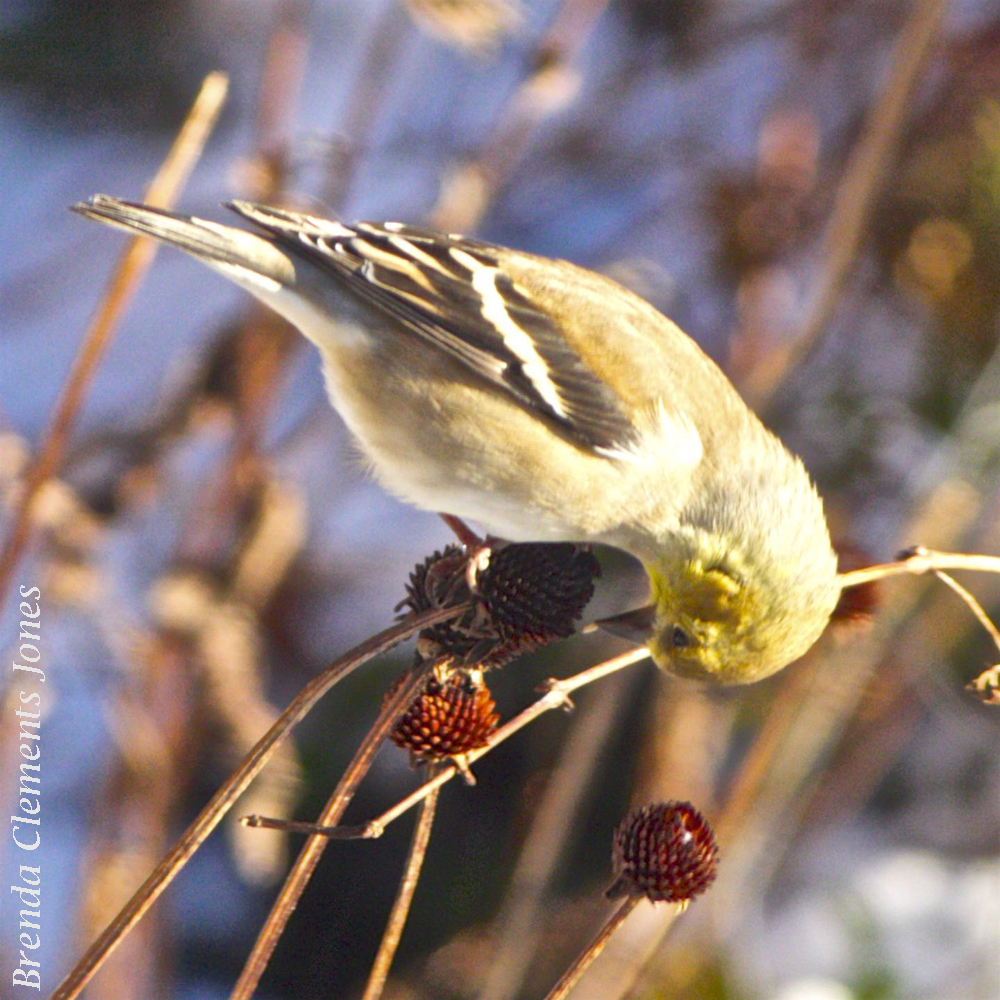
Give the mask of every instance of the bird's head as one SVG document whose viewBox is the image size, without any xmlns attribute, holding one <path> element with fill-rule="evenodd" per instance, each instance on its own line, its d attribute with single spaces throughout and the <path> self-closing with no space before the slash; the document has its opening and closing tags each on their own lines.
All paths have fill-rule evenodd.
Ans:
<svg viewBox="0 0 1000 1000">
<path fill-rule="evenodd" d="M 679 677 L 720 684 L 743 684 L 763 679 L 804 654 L 821 635 L 840 594 L 831 552 L 817 552 L 818 564 L 809 572 L 788 572 L 771 564 L 762 569 L 729 553 L 726 559 L 708 558 L 696 554 L 678 558 L 675 553 L 647 564 L 653 600 L 649 606 L 616 618 L 608 630 L 645 644 L 658 667 Z"/>
</svg>

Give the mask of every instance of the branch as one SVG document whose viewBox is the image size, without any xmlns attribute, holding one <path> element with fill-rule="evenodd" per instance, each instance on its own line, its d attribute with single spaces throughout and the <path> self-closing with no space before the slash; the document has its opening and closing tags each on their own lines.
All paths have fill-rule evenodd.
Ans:
<svg viewBox="0 0 1000 1000">
<path fill-rule="evenodd" d="M 381 632 L 338 659 L 306 686 L 247 755 L 239 767 L 221 786 L 191 825 L 53 993 L 50 1000 L 74 1000 L 123 938 L 142 917 L 208 836 L 294 727 L 329 689 L 359 666 L 424 628 L 461 614 L 464 608 L 452 608 L 430 611 L 407 619 Z"/>
<path fill-rule="evenodd" d="M 137 236 L 127 244 L 76 355 L 35 460 L 26 475 L 25 487 L 0 553 L 0 604 L 15 569 L 27 545 L 32 526 L 32 508 L 41 489 L 56 473 L 61 464 L 69 436 L 91 380 L 111 341 L 122 315 L 153 259 L 158 245 L 153 240 Z M 197 97 L 166 158 L 144 194 L 147 204 L 163 208 L 170 207 L 187 180 L 205 145 L 219 114 L 228 88 L 228 78 L 224 73 L 214 72 L 207 76 Z"/>
<path fill-rule="evenodd" d="M 377 1000 L 381 997 L 391 964 L 398 948 L 399 941 L 409 913 L 412 900 L 423 865 L 433 825 L 439 791 L 435 791 L 423 801 L 412 836 L 410 847 L 397 895 L 361 1000 Z"/>
<path fill-rule="evenodd" d="M 248 957 L 240 976 L 230 996 L 230 1000 L 248 1000 L 253 994 L 276 946 L 310 879 L 328 843 L 328 838 L 314 834 L 307 841 L 288 875 Z M 385 701 L 373 725 L 366 735 L 337 786 L 320 815 L 319 824 L 335 825 L 349 804 L 361 781 L 368 771 L 381 742 L 397 723 L 437 662 L 432 660 L 421 663 Z M 466 609 L 463 605 L 444 618 L 454 617 Z"/>
<path fill-rule="evenodd" d="M 572 707 L 568 695 L 576 689 L 649 657 L 646 648 L 638 648 L 616 657 L 565 680 L 549 680 L 544 686 L 547 693 L 492 734 L 487 745 L 466 755 L 466 763 L 470 765 L 485 755 L 539 716 L 552 709 Z M 455 777 L 460 771 L 456 765 L 448 765 L 434 777 L 375 819 L 364 824 L 355 826 L 335 826 L 326 824 L 279 820 L 255 815 L 244 817 L 242 821 L 246 826 L 305 833 L 332 839 L 373 839 L 381 836 L 386 826 Z"/>
<path fill-rule="evenodd" d="M 643 896 L 629 896 L 605 923 L 589 945 L 583 950 L 570 967 L 566 970 L 552 989 L 546 996 L 545 1000 L 564 1000 L 586 970 L 601 953 L 613 934 L 624 922 L 638 903 L 642 900 Z"/>
<path fill-rule="evenodd" d="M 842 589 L 852 587 L 892 576 L 905 574 L 920 575 L 941 570 L 967 570 L 996 573 L 1000 573 L 1000 557 L 986 555 L 943 552 L 915 546 L 900 554 L 899 558 L 893 562 L 866 567 L 838 574 Z"/>
<path fill-rule="evenodd" d="M 947 0 L 922 0 L 914 5 L 895 46 L 888 78 L 878 101 L 871 114 L 866 132 L 852 153 L 837 193 L 819 255 L 825 266 L 806 312 L 806 318 L 796 339 L 784 349 L 777 351 L 750 376 L 744 385 L 744 392 L 758 411 L 764 409 L 787 373 L 800 364 L 815 350 L 830 319 L 844 284 L 854 265 L 866 233 L 874 202 L 881 189 L 896 149 L 910 100 L 918 84 L 947 7 Z"/>
</svg>

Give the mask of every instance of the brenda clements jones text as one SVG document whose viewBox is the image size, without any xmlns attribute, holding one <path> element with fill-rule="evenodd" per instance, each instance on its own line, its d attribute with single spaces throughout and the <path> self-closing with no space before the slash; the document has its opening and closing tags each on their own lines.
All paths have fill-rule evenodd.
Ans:
<svg viewBox="0 0 1000 1000">
<path fill-rule="evenodd" d="M 16 884 L 11 885 L 11 893 L 20 897 L 18 942 L 13 950 L 19 957 L 19 964 L 13 971 L 13 985 L 41 990 L 41 970 L 39 950 L 41 943 L 41 868 L 38 850 L 41 844 L 41 766 L 40 725 L 42 700 L 39 688 L 46 680 L 41 664 L 40 609 L 40 588 L 21 585 L 20 630 L 16 657 L 13 662 L 13 687 L 20 688 L 16 711 L 19 725 L 19 752 L 21 756 L 17 810 L 10 820 L 12 840 L 16 848 L 15 862 L 19 868 Z"/>
</svg>

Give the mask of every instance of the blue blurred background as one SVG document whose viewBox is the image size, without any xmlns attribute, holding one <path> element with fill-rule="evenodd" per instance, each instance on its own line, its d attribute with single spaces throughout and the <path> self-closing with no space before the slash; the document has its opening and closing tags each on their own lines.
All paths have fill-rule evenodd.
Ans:
<svg viewBox="0 0 1000 1000">
<path fill-rule="evenodd" d="M 816 476 L 846 561 L 883 561 L 908 542 L 999 552 L 1000 11 L 992 0 L 521 0 L 105 0 L 10 0 L 0 8 L 0 518 L 5 533 L 71 365 L 124 241 L 65 210 L 95 192 L 140 198 L 209 70 L 230 74 L 230 97 L 177 208 L 222 220 L 221 200 L 243 196 L 332 215 L 429 223 L 601 269 L 651 299 L 720 362 Z M 751 1000 L 989 1000 L 1000 995 L 997 720 L 961 688 L 998 655 L 965 608 L 941 587 L 914 608 L 915 580 L 886 584 L 873 624 L 833 635 L 808 663 L 745 691 L 706 694 L 638 668 L 581 692 L 575 715 L 547 717 L 477 766 L 478 787 L 448 786 L 388 997 L 541 997 L 604 914 L 612 827 L 633 801 L 688 797 L 722 823 L 723 877 L 662 945 L 643 917 L 579 996 Z M 331 658 L 390 622 L 411 566 L 450 539 L 438 519 L 396 503 L 371 483 L 324 395 L 314 351 L 208 270 L 166 251 L 144 281 L 87 391 L 60 473 L 39 495 L 31 544 L 11 580 L 43 591 L 43 995 L 47 995 L 293 694 Z M 227 997 L 299 840 L 226 822 L 94 981 L 89 997 Z M 401 820 L 380 841 L 331 845 L 262 982 L 260 997 L 359 996 L 401 869 L 411 820 Z M 371 665 L 325 700 L 234 811 L 315 817 L 408 652 Z M 618 647 L 581 636 L 490 677 L 502 716 L 519 710 L 545 676 L 571 674 Z M 387 746 L 348 819 L 372 816 L 415 785 L 404 754 Z M 537 816 L 547 806 L 561 819 L 555 853 L 524 917 L 515 865 L 551 846 Z M 16 680 L 5 667 L 0 786 L 16 806 Z M 17 967 L 15 897 L 0 903 L 0 971 Z M 5 663 L 17 647 L 17 600 L 9 587 L 0 624 Z M 4 880 L 24 861 L 5 837 L 0 852 Z M 1000 584 L 967 581 L 995 614 Z M 789 351 L 816 334 L 804 361 L 783 367 Z"/>
</svg>

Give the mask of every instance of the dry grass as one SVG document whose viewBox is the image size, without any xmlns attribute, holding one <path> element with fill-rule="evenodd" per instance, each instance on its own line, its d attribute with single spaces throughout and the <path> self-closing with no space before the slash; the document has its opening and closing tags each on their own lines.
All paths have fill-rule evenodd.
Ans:
<svg viewBox="0 0 1000 1000">
<path fill-rule="evenodd" d="M 964 393 L 964 403 L 902 505 L 886 514 L 885 545 L 922 542 L 933 551 L 876 567 L 868 575 L 890 576 L 871 627 L 828 639 L 801 664 L 749 694 L 715 699 L 681 685 L 632 671 L 627 682 L 600 685 L 554 739 L 542 721 L 574 691 L 644 658 L 632 653 L 560 681 L 509 719 L 466 763 L 474 764 L 519 732 L 537 775 L 526 782 L 507 855 L 519 853 L 471 929 L 452 926 L 419 944 L 426 964 L 393 977 L 389 970 L 413 896 L 440 791 L 462 768 L 445 764 L 397 804 L 372 810 L 375 819 L 339 824 L 373 757 L 421 678 L 417 675 L 384 706 L 316 822 L 345 837 L 377 840 L 394 820 L 420 805 L 421 813 L 399 896 L 364 996 L 478 996 L 485 1000 L 543 994 L 590 934 L 599 917 L 593 886 L 608 880 L 605 870 L 568 875 L 588 853 L 581 831 L 601 798 L 622 809 L 627 801 L 690 797 L 710 816 L 723 849 L 720 881 L 676 926 L 672 908 L 636 914 L 583 979 L 580 997 L 695 996 L 763 905 L 761 900 L 808 833 L 857 818 L 920 729 L 928 704 L 953 704 L 968 727 L 986 724 L 938 667 L 979 653 L 975 631 L 1000 601 L 996 556 L 942 557 L 941 552 L 1000 552 L 997 517 L 998 437 L 982 430 L 1000 391 L 1000 366 L 995 353 Z M 131 678 L 113 709 L 119 753 L 97 794 L 106 820 L 93 835 L 82 925 L 88 938 L 111 919 L 52 998 L 76 997 L 267 764 L 242 812 L 288 815 L 304 777 L 288 743 L 279 762 L 270 755 L 335 680 L 416 626 L 390 628 L 310 682 L 282 713 L 274 709 L 264 664 L 277 644 L 295 650 L 284 622 L 296 592 L 284 589 L 309 543 L 305 501 L 283 477 L 263 443 L 298 342 L 272 318 L 247 309 L 222 352 L 228 392 L 209 401 L 199 392 L 157 422 L 118 483 L 120 495 L 154 509 L 166 497 L 163 455 L 206 426 L 223 426 L 226 447 L 204 479 L 154 588 L 150 619 L 115 637 Z M 938 62 L 944 0 L 926 0 L 907 9 L 890 70 L 842 167 L 820 148 L 816 184 L 826 183 L 823 265 L 810 273 L 811 307 L 793 342 L 764 348 L 746 386 L 759 400 L 773 400 L 814 358 L 866 253 L 876 211 L 907 139 L 916 86 Z M 544 127 L 579 106 L 586 46 L 608 10 L 601 0 L 564 0 L 533 44 L 519 27 L 503 45 L 524 45 L 522 74 L 488 133 L 443 164 L 433 222 L 449 229 L 478 230 L 521 179 L 551 155 Z M 6 491 L 12 503 L 0 569 L 0 593 L 14 578 L 37 522 L 37 552 L 59 594 L 87 592 L 104 542 L 79 496 L 58 484 L 41 523 L 31 520 L 71 444 L 69 432 L 122 309 L 151 256 L 151 244 L 132 245 L 103 301 L 32 464 L 12 473 Z M 255 147 L 238 171 L 256 199 L 297 203 L 295 115 L 307 77 L 310 38 L 302 7 L 290 2 L 278 7 L 257 106 Z M 325 179 L 324 197 L 337 208 L 356 191 L 396 95 L 397 79 L 385 69 L 418 50 L 418 35 L 399 7 L 384 5 L 366 42 L 341 121 L 346 144 Z M 234 988 L 233 998 L 253 996 L 276 949 L 323 929 L 288 923 L 331 838 L 313 831 L 295 862 Z M 169 934 L 148 919 L 125 961 L 93 982 L 87 996 L 143 996 L 159 992 Z M 160 861 L 207 741 L 201 727 L 218 732 L 240 764 Z M 284 840 L 270 832 L 233 826 L 246 877 L 264 882 L 283 868 Z M 170 158 L 171 189 L 196 158 L 221 98 L 218 80 L 208 109 L 203 102 Z M 598 135 L 610 134 L 622 85 L 593 100 Z M 800 19 L 788 31 L 807 52 L 817 11 L 803 4 Z M 434 843 L 459 838 L 442 795 Z M 586 134 L 567 135 L 567 162 L 588 155 Z M 849 523 L 849 497 L 834 488 L 833 517 Z M 985 701 L 996 697 L 995 667 L 977 681 Z M 440 890 L 432 844 L 423 877 Z M 987 570 L 964 587 L 950 572 Z M 961 601 L 915 572 L 937 574 Z M 168 203 L 173 195 L 157 185 L 145 198 Z M 734 284 L 749 295 L 753 265 Z M 629 229 L 628 256 L 644 224 Z"/>
</svg>

